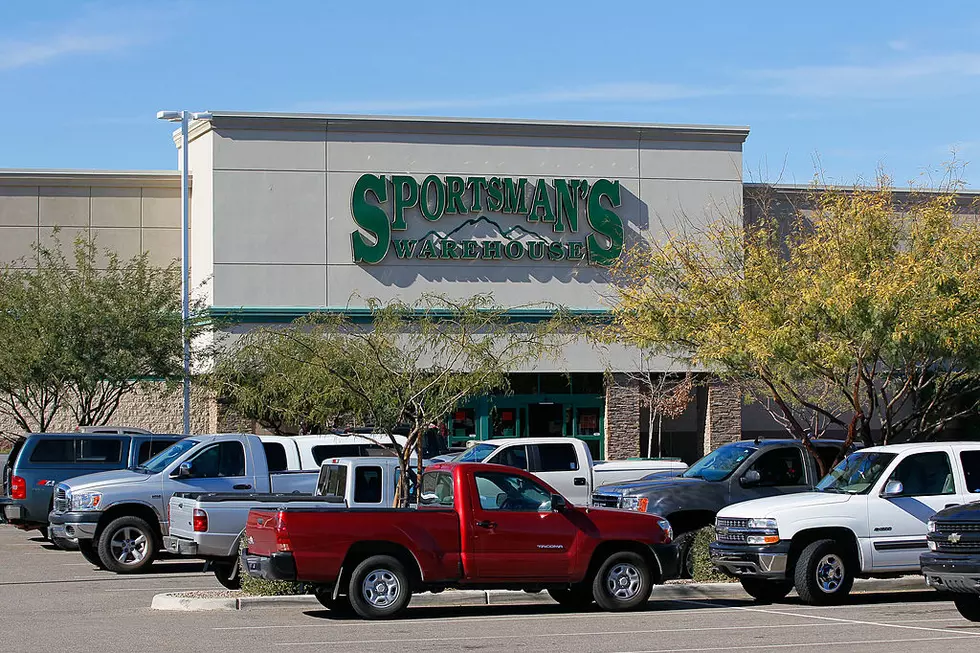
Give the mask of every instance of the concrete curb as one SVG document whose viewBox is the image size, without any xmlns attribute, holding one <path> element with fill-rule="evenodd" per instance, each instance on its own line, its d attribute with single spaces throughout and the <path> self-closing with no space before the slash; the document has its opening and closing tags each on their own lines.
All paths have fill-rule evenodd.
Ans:
<svg viewBox="0 0 980 653">
<path fill-rule="evenodd" d="M 244 596 L 236 598 L 201 598 L 185 596 L 182 592 L 155 595 L 150 607 L 160 610 L 193 611 L 216 610 L 243 610 L 260 608 L 294 606 L 320 608 L 320 604 L 313 595 L 276 596 Z M 555 604 L 547 592 L 531 593 L 502 590 L 448 590 L 437 594 L 427 593 L 412 596 L 411 607 L 453 607 L 478 605 L 533 604 Z M 652 600 L 681 600 L 750 599 L 738 583 L 679 583 L 655 586 Z M 859 579 L 855 581 L 852 593 L 893 592 L 929 590 L 921 576 L 908 576 L 894 579 Z"/>
<path fill-rule="evenodd" d="M 158 610 L 185 611 L 233 611 L 239 609 L 237 604 L 238 598 L 203 598 L 186 596 L 179 592 L 154 595 L 150 608 Z M 265 599 L 274 597 L 261 597 Z"/>
</svg>

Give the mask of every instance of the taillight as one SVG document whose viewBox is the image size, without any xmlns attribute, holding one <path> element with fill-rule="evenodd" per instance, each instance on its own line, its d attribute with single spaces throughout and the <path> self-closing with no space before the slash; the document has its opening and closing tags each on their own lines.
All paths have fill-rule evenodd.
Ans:
<svg viewBox="0 0 980 653">
<path fill-rule="evenodd" d="M 17 476 L 12 476 L 10 484 L 10 496 L 12 499 L 23 500 L 27 498 L 26 482 L 24 478 Z"/>
<path fill-rule="evenodd" d="M 286 513 L 283 511 L 279 511 L 276 516 L 275 529 L 277 547 L 277 551 L 286 552 L 292 551 L 291 542 L 286 527 Z"/>
<path fill-rule="evenodd" d="M 206 532 L 208 529 L 208 517 L 206 511 L 199 509 L 193 509 L 193 532 Z"/>
</svg>

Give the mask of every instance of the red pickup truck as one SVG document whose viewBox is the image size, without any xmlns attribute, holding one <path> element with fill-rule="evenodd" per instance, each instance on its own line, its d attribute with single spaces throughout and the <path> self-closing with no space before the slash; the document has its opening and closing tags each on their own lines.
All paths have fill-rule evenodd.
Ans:
<svg viewBox="0 0 980 653">
<path fill-rule="evenodd" d="M 630 610 L 646 604 L 654 584 L 677 575 L 677 557 L 669 522 L 656 516 L 638 512 L 574 506 L 535 476 L 512 467 L 474 463 L 445 463 L 428 467 L 420 480 L 418 505 L 412 508 L 372 510 L 305 507 L 255 508 L 248 515 L 243 565 L 250 575 L 268 579 L 313 583 L 320 602 L 333 611 L 352 610 L 365 619 L 394 618 L 406 608 L 413 593 L 451 588 L 545 590 L 559 603 L 570 608 L 585 608 L 594 601 L 604 610 Z"/>
</svg>

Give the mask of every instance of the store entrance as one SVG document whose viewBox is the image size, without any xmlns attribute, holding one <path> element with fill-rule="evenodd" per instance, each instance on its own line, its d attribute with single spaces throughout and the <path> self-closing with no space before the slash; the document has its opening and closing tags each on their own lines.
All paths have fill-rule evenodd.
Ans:
<svg viewBox="0 0 980 653">
<path fill-rule="evenodd" d="M 550 403 L 528 403 L 528 424 L 527 435 L 532 437 L 551 436 L 563 436 L 563 404 Z"/>
</svg>

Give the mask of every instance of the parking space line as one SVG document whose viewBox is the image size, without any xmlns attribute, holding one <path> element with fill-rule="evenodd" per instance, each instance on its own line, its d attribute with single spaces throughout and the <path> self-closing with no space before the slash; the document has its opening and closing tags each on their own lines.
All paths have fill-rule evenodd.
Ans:
<svg viewBox="0 0 980 653">
<path fill-rule="evenodd" d="M 145 591 L 151 591 L 156 592 L 163 591 L 168 592 L 191 591 L 199 591 L 211 589 L 206 587 L 198 588 L 182 588 L 160 587 L 154 588 L 111 588 L 103 590 L 106 592 L 122 592 Z"/>
<path fill-rule="evenodd" d="M 825 641 L 827 642 L 796 642 L 785 644 L 772 644 L 733 646 L 728 645 L 712 647 L 690 648 L 651 649 L 640 651 L 625 651 L 619 653 L 693 653 L 717 651 L 762 650 L 818 646 L 835 647 L 855 645 L 871 645 L 924 642 L 934 642 L 971 639 L 970 635 L 954 635 L 945 637 L 913 638 L 885 640 Z"/>
<path fill-rule="evenodd" d="M 858 620 L 794 612 L 787 612 L 758 608 L 736 607 L 737 610 L 759 613 L 798 617 L 828 621 L 836 623 L 843 623 L 860 625 L 885 627 L 946 633 L 950 632 L 948 629 L 936 628 L 924 626 L 917 626 L 894 623 L 888 623 L 877 621 L 872 621 Z M 980 637 L 980 632 L 975 633 L 969 633 L 968 636 L 975 637 Z"/>
</svg>

